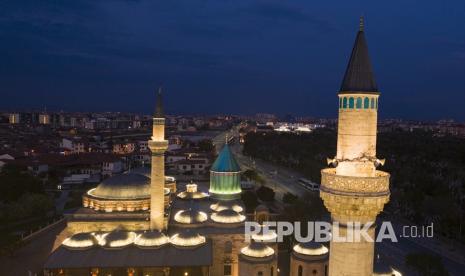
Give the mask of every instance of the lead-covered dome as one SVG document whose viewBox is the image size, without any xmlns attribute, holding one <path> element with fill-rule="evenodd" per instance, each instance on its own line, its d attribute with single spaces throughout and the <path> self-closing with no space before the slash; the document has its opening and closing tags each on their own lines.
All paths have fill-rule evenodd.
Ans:
<svg viewBox="0 0 465 276">
<path fill-rule="evenodd" d="M 246 217 L 243 215 L 231 209 L 227 209 L 211 214 L 211 218 L 214 222 L 227 224 L 230 223 L 239 223 L 245 221 Z"/>
<path fill-rule="evenodd" d="M 207 220 L 208 218 L 206 213 L 205 213 L 191 208 L 187 210 L 178 211 L 175 215 L 174 218 L 176 222 L 184 224 L 194 224 L 201 223 Z"/>
<path fill-rule="evenodd" d="M 252 242 L 252 243 L 248 245 L 248 246 L 241 249 L 241 254 L 248 257 L 257 258 L 266 258 L 274 255 L 274 249 L 267 245 L 263 243 L 259 242 Z"/>
<path fill-rule="evenodd" d="M 134 244 L 139 247 L 144 248 L 156 248 L 164 245 L 168 243 L 169 243 L 169 238 L 161 232 L 159 231 L 146 231 L 136 236 L 138 237 L 135 238 Z"/>
<path fill-rule="evenodd" d="M 173 235 L 170 239 L 170 243 L 176 246 L 183 247 L 192 247 L 199 246 L 205 243 L 206 242 L 206 238 L 196 232 L 192 231 L 188 229 L 183 231 L 179 233 Z"/>
<path fill-rule="evenodd" d="M 102 235 L 101 234 L 99 244 L 102 246 L 109 248 L 119 248 L 127 246 L 133 243 L 137 235 L 133 232 L 115 230 L 115 231 L 110 232 Z"/>
<path fill-rule="evenodd" d="M 87 249 L 94 246 L 98 244 L 98 240 L 97 239 L 93 233 L 78 233 L 64 240 L 62 244 L 67 248 L 72 249 Z"/>
<path fill-rule="evenodd" d="M 242 212 L 244 209 L 242 205 L 240 202 L 233 200 L 231 201 L 218 201 L 218 202 L 211 205 L 210 204 L 210 209 L 214 211 L 219 212 L 223 210 L 230 209 L 231 209 L 237 212 Z"/>
<path fill-rule="evenodd" d="M 147 177 L 141 174 L 131 173 L 126 173 L 124 174 L 116 175 L 105 180 L 100 183 L 96 188 L 89 191 L 88 194 L 92 196 L 97 198 L 110 199 L 139 199 L 148 198 L 150 195 L 150 178 Z"/>
<path fill-rule="evenodd" d="M 311 241 L 309 242 L 303 243 L 299 243 L 294 246 L 293 249 L 294 252 L 302 255 L 313 256 L 319 256 L 328 254 L 329 251 L 328 248 L 321 244 L 316 242 Z"/>
</svg>

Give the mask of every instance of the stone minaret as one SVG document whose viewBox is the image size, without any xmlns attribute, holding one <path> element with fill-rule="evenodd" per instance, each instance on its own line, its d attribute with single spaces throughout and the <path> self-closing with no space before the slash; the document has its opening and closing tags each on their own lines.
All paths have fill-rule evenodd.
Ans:
<svg viewBox="0 0 465 276">
<path fill-rule="evenodd" d="M 164 196 L 165 174 L 165 165 L 164 154 L 168 147 L 168 142 L 165 138 L 165 121 L 163 109 L 161 89 L 160 87 L 157 94 L 157 100 L 155 112 L 153 118 L 153 128 L 151 140 L 148 141 L 148 146 L 152 152 L 151 165 L 151 180 L 150 193 L 151 197 L 150 204 L 150 230 L 164 230 Z"/>
<path fill-rule="evenodd" d="M 375 169 L 385 161 L 376 159 L 377 116 L 379 92 L 376 85 L 371 66 L 364 31 L 363 18 L 360 18 L 360 26 L 340 90 L 338 94 L 339 105 L 337 155 L 333 160 L 328 159 L 328 164 L 332 164 L 335 168 L 322 169 L 320 195 L 331 215 L 333 222 L 339 222 L 339 236 L 344 236 L 347 232 L 347 226 L 351 223 L 361 223 L 362 227 L 368 223 L 374 222 L 377 216 L 389 199 L 389 174 Z M 371 276 L 373 272 L 374 243 L 366 241 L 362 236 L 361 242 L 339 242 L 331 241 L 330 247 L 329 270 L 329 276 Z M 374 237 L 375 226 L 368 230 L 370 236 Z"/>
</svg>

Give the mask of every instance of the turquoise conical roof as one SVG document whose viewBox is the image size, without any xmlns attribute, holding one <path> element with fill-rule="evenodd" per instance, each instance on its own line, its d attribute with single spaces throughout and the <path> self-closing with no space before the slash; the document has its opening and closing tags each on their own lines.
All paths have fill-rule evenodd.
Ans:
<svg viewBox="0 0 465 276">
<path fill-rule="evenodd" d="M 240 172 L 241 170 L 239 165 L 230 149 L 228 144 L 225 144 L 211 168 L 211 171 L 220 172 Z"/>
</svg>

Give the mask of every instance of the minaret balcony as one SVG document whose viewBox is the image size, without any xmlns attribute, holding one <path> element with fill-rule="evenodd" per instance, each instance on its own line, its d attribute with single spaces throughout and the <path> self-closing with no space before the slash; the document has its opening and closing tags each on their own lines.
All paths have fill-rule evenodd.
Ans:
<svg viewBox="0 0 465 276">
<path fill-rule="evenodd" d="M 326 168 L 321 171 L 321 190 L 330 193 L 358 196 L 373 196 L 389 194 L 389 182 L 390 174 L 386 172 L 377 170 L 375 172 L 375 176 L 371 177 L 345 176 L 336 174 L 336 168 Z"/>
<path fill-rule="evenodd" d="M 149 140 L 148 142 L 148 146 L 151 152 L 155 154 L 158 153 L 163 153 L 167 150 L 168 146 L 168 141 L 166 140 L 157 141 L 155 140 Z"/>
</svg>

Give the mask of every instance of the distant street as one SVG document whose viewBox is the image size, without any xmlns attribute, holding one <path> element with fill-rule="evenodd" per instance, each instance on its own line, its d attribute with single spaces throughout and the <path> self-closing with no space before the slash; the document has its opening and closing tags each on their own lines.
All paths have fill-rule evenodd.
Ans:
<svg viewBox="0 0 465 276">
<path fill-rule="evenodd" d="M 442 256 L 444 265 L 452 276 L 458 275 L 463 275 L 465 271 L 465 262 L 462 254 L 458 252 L 450 252 L 450 254 L 442 254 L 446 251 L 438 239 L 424 238 L 420 239 L 406 238 L 400 238 L 396 244 L 389 241 L 385 241 L 376 244 L 376 250 L 385 258 L 387 262 L 400 269 L 405 275 L 409 275 L 404 263 L 406 255 L 413 252 L 420 252 L 434 254 Z M 284 194 L 288 192 L 298 196 L 310 192 L 298 184 L 297 180 L 303 176 L 298 172 L 259 160 L 253 160 L 249 157 L 242 155 L 242 146 L 236 142 L 232 142 L 230 146 L 243 171 L 249 169 L 253 169 L 265 179 L 267 186 L 274 189 L 276 193 L 276 200 L 281 201 Z M 230 131 L 221 133 L 212 140 L 217 149 L 221 148 L 225 142 L 225 137 L 227 132 L 228 137 L 238 137 L 237 127 Z M 402 233 L 402 224 L 398 222 L 393 222 L 397 236 Z M 238 142 L 238 139 L 233 140 Z"/>
</svg>

